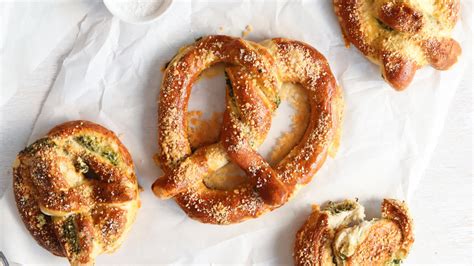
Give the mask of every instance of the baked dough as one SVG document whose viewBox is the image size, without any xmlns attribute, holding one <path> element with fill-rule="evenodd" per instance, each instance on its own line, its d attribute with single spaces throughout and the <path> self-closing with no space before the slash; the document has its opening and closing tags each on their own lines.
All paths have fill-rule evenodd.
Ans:
<svg viewBox="0 0 474 266">
<path fill-rule="evenodd" d="M 165 175 L 155 181 L 152 187 L 155 194 L 162 199 L 174 198 L 180 206 L 190 217 L 206 223 L 226 224 L 240 222 L 246 219 L 254 218 L 285 203 L 301 185 L 308 183 L 324 161 L 329 151 L 336 151 L 340 130 L 343 104 L 341 91 L 336 82 L 324 57 L 312 47 L 301 42 L 280 38 L 269 40 L 259 44 L 227 36 L 217 35 L 202 38 L 193 44 L 181 49 L 166 68 L 160 93 L 158 135 L 160 162 Z M 221 140 L 217 143 L 192 151 L 186 132 L 186 108 L 192 83 L 205 68 L 220 62 L 226 63 L 227 84 L 226 111 L 224 115 Z M 271 117 L 279 102 L 278 92 L 283 81 L 299 83 L 309 92 L 311 100 L 311 118 L 305 135 L 299 144 L 279 163 L 273 168 L 255 151 L 264 140 L 271 125 Z M 232 189 L 226 190 L 212 189 L 202 182 L 204 178 L 231 161 L 247 173 L 247 181 Z"/>
<path fill-rule="evenodd" d="M 382 218 L 365 221 L 364 207 L 357 202 L 350 200 L 328 204 L 321 209 L 318 205 L 314 206 L 312 214 L 298 232 L 296 236 L 294 255 L 295 265 L 398 265 L 407 255 L 414 241 L 413 232 L 413 223 L 405 203 L 394 199 L 384 199 L 381 208 Z"/>
<path fill-rule="evenodd" d="M 114 133 L 99 125 L 86 121 L 73 121 L 56 126 L 44 137 L 38 140 L 20 152 L 13 166 L 13 190 L 20 215 L 27 229 L 40 245 L 55 255 L 67 257 L 72 265 L 92 265 L 96 256 L 102 253 L 110 253 L 117 249 L 123 241 L 133 222 L 140 204 L 137 181 L 134 171 L 134 167 L 130 154 Z"/>
<path fill-rule="evenodd" d="M 460 44 L 450 37 L 459 15 L 459 0 L 424 1 L 420 0 L 333 0 L 335 12 L 339 19 L 343 35 L 347 46 L 351 43 L 373 62 L 381 66 L 382 75 L 389 84 L 397 90 L 403 90 L 410 84 L 417 70 L 422 67 L 429 64 L 437 70 L 446 70 L 456 63 L 461 51 Z"/>
</svg>

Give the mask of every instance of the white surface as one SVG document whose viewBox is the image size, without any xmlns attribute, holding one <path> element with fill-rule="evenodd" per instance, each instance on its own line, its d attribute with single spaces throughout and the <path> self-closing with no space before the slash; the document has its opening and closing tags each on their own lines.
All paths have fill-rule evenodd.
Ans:
<svg viewBox="0 0 474 266">
<path fill-rule="evenodd" d="M 88 11 L 91 6 L 82 1 L 64 1 L 60 2 L 51 0 L 44 0 L 40 1 L 0 1 L 0 32 L 4 38 L 0 38 L 1 64 L 0 73 L 0 105 L 6 102 L 16 91 L 21 84 L 21 80 L 30 73 L 41 63 L 57 44 L 84 15 Z M 30 19 L 42 14 L 48 14 L 48 19 Z M 7 52 L 12 50 L 23 51 L 16 53 Z M 21 25 L 21 31 L 18 31 L 18 25 Z M 31 45 L 40 43 L 43 45 Z"/>
<path fill-rule="evenodd" d="M 471 67 L 456 95 L 454 106 L 449 115 L 447 126 L 442 136 L 440 144 L 420 186 L 411 201 L 411 206 L 416 222 L 417 237 L 413 251 L 408 262 L 421 263 L 469 263 L 472 259 L 472 200 L 472 144 L 471 140 L 472 132 L 471 124 L 472 112 L 472 90 Z M 2 107 L 1 148 L 0 166 L 3 173 L 7 176 L 11 176 L 10 165 L 15 155 L 25 144 L 35 117 L 47 91 L 51 75 L 55 73 L 55 66 L 58 60 L 51 59 L 41 66 L 39 70 L 35 72 L 36 78 L 32 78 L 28 84 L 38 84 L 23 89 L 6 105 Z M 280 236 L 271 236 L 264 232 L 254 235 L 255 242 L 280 241 L 293 242 L 292 233 L 286 233 Z M 242 251 L 251 256 L 251 247 L 238 243 L 246 243 L 235 239 L 229 242 L 229 246 L 224 245 L 217 252 L 230 249 Z M 67 50 L 68 45 L 67 41 L 61 45 L 63 51 Z M 201 259 L 206 260 L 206 253 L 201 251 Z M 305 213 L 298 215 L 300 220 L 304 219 Z M 276 257 L 274 261 L 288 261 Z M 288 254 L 288 251 L 279 251 L 277 253 Z M 306 212 L 302 206 L 300 212 Z M 57 55 L 63 54 L 57 50 Z M 242 27 L 233 30 L 242 30 Z M 7 238 L 1 241 L 9 241 Z"/>
</svg>

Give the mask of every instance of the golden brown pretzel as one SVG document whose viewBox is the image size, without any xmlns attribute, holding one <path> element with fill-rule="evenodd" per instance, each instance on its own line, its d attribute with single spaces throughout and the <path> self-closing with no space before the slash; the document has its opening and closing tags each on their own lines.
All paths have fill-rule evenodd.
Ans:
<svg viewBox="0 0 474 266">
<path fill-rule="evenodd" d="M 391 86 L 398 90 L 403 90 L 410 84 L 417 70 L 428 64 L 439 70 L 446 70 L 457 62 L 457 58 L 461 53 L 461 46 L 449 36 L 459 16 L 459 0 L 422 1 L 414 0 L 333 0 L 335 11 L 340 23 L 347 46 L 351 43 L 373 62 L 381 66 L 383 76 Z"/>
<path fill-rule="evenodd" d="M 96 256 L 102 253 L 109 253 L 118 248 L 123 241 L 135 218 L 136 212 L 140 205 L 137 182 L 131 157 L 127 150 L 114 133 L 99 125 L 86 121 L 72 121 L 57 126 L 50 131 L 47 136 L 38 140 L 20 152 L 13 166 L 13 187 L 19 213 L 28 230 L 39 244 L 55 255 L 67 257 L 72 265 L 92 265 Z"/>
<path fill-rule="evenodd" d="M 350 200 L 334 203 L 330 203 L 321 209 L 316 204 L 313 208 L 313 212 L 305 223 L 297 233 L 293 257 L 296 265 L 397 265 L 407 256 L 414 241 L 413 232 L 413 223 L 406 204 L 397 200 L 389 199 L 384 199 L 381 206 L 382 218 L 364 222 L 364 208 L 358 202 Z"/>
<path fill-rule="evenodd" d="M 161 149 L 160 157 L 165 175 L 153 183 L 153 190 L 158 197 L 163 198 L 173 197 L 189 216 L 202 222 L 224 224 L 233 223 L 256 217 L 284 203 L 300 184 L 307 183 L 325 159 L 327 150 L 337 138 L 342 106 L 341 95 L 326 61 L 315 49 L 302 43 L 281 39 L 275 39 L 264 43 L 267 48 L 244 40 L 225 36 L 208 36 L 182 50 L 172 61 L 166 69 L 160 95 L 159 126 L 159 145 Z M 226 109 L 220 143 L 201 148 L 192 153 L 186 134 L 185 114 L 190 87 L 198 74 L 207 67 L 216 62 L 225 62 L 232 65 L 225 70 L 229 79 Z M 263 141 L 271 125 L 271 115 L 278 104 L 278 89 L 282 81 L 301 83 L 309 90 L 313 100 L 312 109 L 313 118 L 302 143 L 274 170 L 254 151 Z M 230 160 L 240 166 L 250 177 L 248 181 L 231 190 L 209 189 L 202 181 L 204 177 L 227 164 Z"/>
</svg>

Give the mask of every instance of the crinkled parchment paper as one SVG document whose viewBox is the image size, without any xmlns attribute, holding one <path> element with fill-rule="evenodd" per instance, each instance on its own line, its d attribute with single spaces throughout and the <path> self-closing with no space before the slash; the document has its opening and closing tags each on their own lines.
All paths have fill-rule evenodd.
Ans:
<svg viewBox="0 0 474 266">
<path fill-rule="evenodd" d="M 427 164 L 439 137 L 451 99 L 458 85 L 468 59 L 464 58 L 449 71 L 439 72 L 427 67 L 418 72 L 411 86 L 404 92 L 396 92 L 381 79 L 378 67 L 367 61 L 355 48 L 345 49 L 337 21 L 332 10 L 331 1 L 322 1 L 299 1 L 286 3 L 282 1 L 251 1 L 224 3 L 219 1 L 186 3 L 177 0 L 163 17 L 150 25 L 130 25 L 113 18 L 102 6 L 92 10 L 80 24 L 80 30 L 72 50 L 65 60 L 34 127 L 30 142 L 43 135 L 56 124 L 73 119 L 87 119 L 100 123 L 116 132 L 129 149 L 135 162 L 140 183 L 145 189 L 141 196 L 143 203 L 136 222 L 123 246 L 114 255 L 102 255 L 97 259 L 97 264 L 128 263 L 239 263 L 290 264 L 295 232 L 309 213 L 311 204 L 357 196 L 368 207 L 370 216 L 376 214 L 381 198 L 395 197 L 409 200 Z M 224 34 L 239 36 L 248 24 L 254 28 L 247 38 L 256 41 L 279 36 L 302 40 L 314 46 L 326 56 L 339 83 L 343 87 L 346 105 L 341 147 L 335 159 L 328 159 L 311 183 L 300 191 L 294 199 L 282 207 L 260 218 L 229 226 L 221 226 L 202 224 L 188 218 L 172 200 L 159 200 L 151 193 L 150 184 L 162 173 L 151 158 L 157 150 L 156 100 L 162 77 L 161 67 L 184 45 L 203 35 Z M 0 250 L 4 251 L 12 262 L 25 263 L 66 264 L 66 260 L 52 256 L 37 245 L 21 223 L 10 190 L 0 202 L 0 239 Z M 200 109 L 207 112 L 223 110 L 224 104 L 224 80 L 222 75 L 208 80 L 204 78 L 195 86 L 189 109 Z M 275 116 L 269 139 L 262 149 L 263 153 L 288 125 L 290 109 L 284 103 Z M 469 27 L 464 17 L 456 27 L 456 37 L 465 49 L 470 40 Z M 468 9 L 462 15 L 471 16 Z"/>
<path fill-rule="evenodd" d="M 0 1 L 0 31 L 3 38 L 0 38 L 0 60 L 1 64 L 0 75 L 0 106 L 8 101 L 15 93 L 18 87 L 22 85 L 22 81 L 26 75 L 30 74 L 48 55 L 57 44 L 86 13 L 90 9 L 91 5 L 87 5 L 85 1 L 65 1 L 44 0 L 40 1 Z M 12 51 L 17 50 L 23 51 L 20 54 Z M 47 14 L 47 17 L 42 15 Z"/>
</svg>

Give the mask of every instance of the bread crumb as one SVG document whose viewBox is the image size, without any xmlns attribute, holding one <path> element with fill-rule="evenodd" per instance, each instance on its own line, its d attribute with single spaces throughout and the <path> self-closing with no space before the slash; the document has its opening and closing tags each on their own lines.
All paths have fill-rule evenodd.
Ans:
<svg viewBox="0 0 474 266">
<path fill-rule="evenodd" d="M 242 31 L 242 37 L 245 38 L 249 33 L 253 31 L 253 29 L 252 25 L 246 25 L 245 30 Z"/>
</svg>

